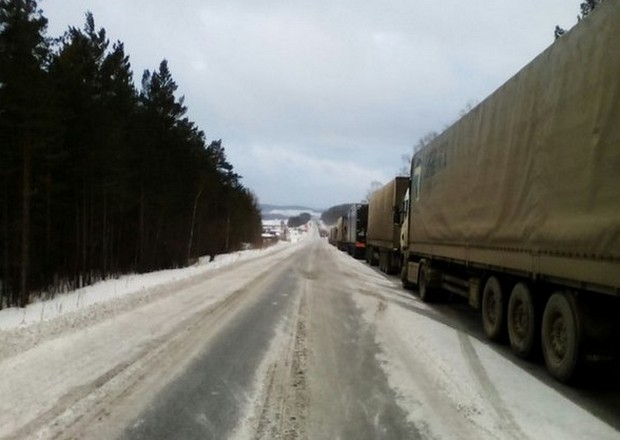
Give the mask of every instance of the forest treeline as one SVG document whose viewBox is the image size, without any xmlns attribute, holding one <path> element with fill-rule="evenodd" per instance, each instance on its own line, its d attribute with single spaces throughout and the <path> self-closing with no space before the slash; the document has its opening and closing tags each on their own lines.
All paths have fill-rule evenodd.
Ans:
<svg viewBox="0 0 620 440">
<path fill-rule="evenodd" d="M 220 253 L 240 248 L 243 243 L 259 243 L 261 231 L 260 211 L 254 195 L 243 185 L 227 159 L 221 140 L 208 142 L 204 133 L 186 115 L 184 100 L 175 96 L 177 86 L 164 59 L 155 71 L 144 71 L 139 88 L 135 86 L 128 56 L 121 42 L 111 43 L 104 29 L 97 29 L 92 14 L 88 13 L 83 28 L 70 28 L 62 37 L 51 39 L 46 34 L 47 21 L 35 0 L 0 0 L 0 307 L 27 305 L 31 294 L 79 287 L 107 277 L 129 272 L 141 272 L 187 265 L 200 255 Z"/>
</svg>

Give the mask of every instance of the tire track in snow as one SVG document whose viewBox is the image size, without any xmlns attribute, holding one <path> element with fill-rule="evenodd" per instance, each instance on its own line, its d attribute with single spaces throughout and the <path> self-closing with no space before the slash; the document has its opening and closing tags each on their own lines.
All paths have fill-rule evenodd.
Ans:
<svg viewBox="0 0 620 440">
<path fill-rule="evenodd" d="M 307 382 L 307 336 L 305 315 L 306 311 L 305 299 L 301 299 L 298 311 L 298 317 L 289 347 L 289 352 L 283 361 L 279 361 L 272 364 L 269 371 L 267 388 L 254 438 L 260 440 L 280 439 L 289 440 L 302 440 L 307 439 L 306 428 L 306 412 L 308 403 Z"/>
<path fill-rule="evenodd" d="M 16 426 L 9 432 L 5 429 L 0 438 L 4 439 L 23 438 L 109 438 L 105 435 L 93 437 L 83 437 L 82 431 L 88 429 L 92 432 L 92 427 L 105 420 L 115 405 L 125 398 L 131 399 L 130 394 L 136 389 L 144 388 L 144 382 L 156 389 L 177 370 L 183 359 L 191 359 L 193 353 L 204 345 L 205 338 L 217 327 L 256 286 L 272 275 L 273 267 L 277 268 L 282 259 L 274 258 L 261 265 L 256 275 L 251 279 L 246 281 L 222 299 L 200 310 L 202 299 L 198 296 L 186 304 L 191 312 L 189 316 L 175 324 L 164 333 L 149 341 L 131 354 L 131 356 L 103 369 L 99 368 L 99 374 L 88 381 L 72 388 L 56 398 L 55 402 L 21 426 Z M 100 365 L 108 363 L 107 359 L 101 359 Z M 159 378 L 160 382 L 153 380 L 155 376 Z"/>
<path fill-rule="evenodd" d="M 458 336 L 461 352 L 469 365 L 471 370 L 479 384 L 490 405 L 498 415 L 501 425 L 501 432 L 509 438 L 516 440 L 520 440 L 528 438 L 514 418 L 512 413 L 507 406 L 489 377 L 472 344 L 469 336 L 463 332 L 458 331 Z"/>
<path fill-rule="evenodd" d="M 307 264 L 294 268 L 301 278 L 297 285 L 299 290 L 298 304 L 290 322 L 286 322 L 278 332 L 283 342 L 273 341 L 266 357 L 257 373 L 258 389 L 254 404 L 247 410 L 247 414 L 236 429 L 233 438 L 238 439 L 269 440 L 273 439 L 294 440 L 307 440 L 306 424 L 307 410 L 309 402 L 307 383 L 308 331 L 307 327 L 308 309 L 306 296 L 309 282 L 317 277 L 312 260 L 307 262 L 308 255 L 304 255 Z"/>
</svg>

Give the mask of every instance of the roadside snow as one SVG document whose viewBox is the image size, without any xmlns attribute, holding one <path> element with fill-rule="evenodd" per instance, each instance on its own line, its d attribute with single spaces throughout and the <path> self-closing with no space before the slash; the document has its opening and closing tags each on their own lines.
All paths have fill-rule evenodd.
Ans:
<svg viewBox="0 0 620 440">
<path fill-rule="evenodd" d="M 251 296 L 247 289 L 261 274 L 267 274 L 298 250 L 298 246 L 284 243 L 261 251 L 244 252 L 222 258 L 214 264 L 199 263 L 195 267 L 138 276 L 130 276 L 118 286 L 114 294 L 104 293 L 114 289 L 110 282 L 84 289 L 31 308 L 21 314 L 26 318 L 15 327 L 0 331 L 0 391 L 0 438 L 80 438 L 99 439 L 116 438 L 118 432 L 136 416 L 136 412 L 190 363 L 212 335 L 227 322 L 226 317 Z M 102 414 L 109 415 L 112 410 L 121 422 L 98 426 Z M 72 434 L 91 427 L 95 430 L 83 436 Z M 203 276 L 207 272 L 226 265 L 232 267 Z M 5 322 L 11 314 L 6 310 L 3 317 Z M 132 393 L 125 395 L 126 390 L 134 386 Z M 45 314 L 54 309 L 55 316 Z M 233 264 L 242 260 L 249 260 L 241 264 Z"/>
<path fill-rule="evenodd" d="M 8 330 L 26 327 L 78 311 L 94 305 L 116 300 L 128 295 L 135 295 L 153 288 L 192 277 L 239 262 L 249 260 L 262 255 L 267 255 L 300 240 L 302 236 L 296 236 L 289 242 L 281 242 L 268 248 L 243 251 L 227 254 L 217 255 L 213 262 L 209 262 L 209 257 L 203 257 L 193 266 L 177 269 L 165 270 L 142 274 L 134 274 L 124 275 L 118 278 L 101 281 L 96 284 L 58 295 L 49 300 L 35 302 L 24 308 L 11 308 L 0 310 L 0 332 Z"/>
<path fill-rule="evenodd" d="M 387 279 L 370 268 L 346 257 L 342 264 L 355 271 L 356 277 L 351 286 L 351 292 L 374 292 L 374 295 L 352 294 L 368 325 L 376 328 L 376 341 L 382 350 L 379 360 L 391 387 L 396 391 L 400 405 L 406 411 L 411 422 L 421 429 L 422 437 L 437 439 L 468 438 L 521 440 L 526 439 L 578 439 L 589 438 L 618 440 L 619 432 L 500 354 L 487 344 L 472 337 L 457 325 L 443 323 L 433 308 L 402 290 L 397 282 Z"/>
</svg>

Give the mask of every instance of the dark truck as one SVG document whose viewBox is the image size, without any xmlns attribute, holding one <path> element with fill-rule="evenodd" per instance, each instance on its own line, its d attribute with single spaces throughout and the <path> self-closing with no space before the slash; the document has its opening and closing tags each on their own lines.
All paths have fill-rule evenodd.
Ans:
<svg viewBox="0 0 620 440">
<path fill-rule="evenodd" d="M 366 234 L 368 223 L 368 204 L 353 204 L 350 208 L 346 217 L 345 237 L 346 237 L 346 251 L 355 258 L 363 259 L 365 255 L 366 241 Z"/>
<path fill-rule="evenodd" d="M 620 2 L 605 2 L 481 103 L 413 157 L 401 245 L 404 261 L 401 277 L 404 284 L 417 284 L 421 298 L 427 302 L 448 291 L 466 297 L 471 305 L 480 309 L 485 333 L 491 340 L 501 340 L 507 334 L 513 352 L 527 358 L 540 344 L 548 371 L 560 381 L 568 381 L 587 363 L 618 357 L 620 309 L 620 57 L 617 50 L 620 39 Z"/>
</svg>

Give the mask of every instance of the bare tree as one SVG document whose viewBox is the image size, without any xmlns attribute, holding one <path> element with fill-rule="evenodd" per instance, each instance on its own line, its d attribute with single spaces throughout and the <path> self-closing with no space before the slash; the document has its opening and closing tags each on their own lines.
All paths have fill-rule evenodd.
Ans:
<svg viewBox="0 0 620 440">
<path fill-rule="evenodd" d="M 398 176 L 408 177 L 410 173 L 410 167 L 412 158 L 412 154 L 402 154 L 401 157 L 402 165 L 398 173 Z"/>
<path fill-rule="evenodd" d="M 587 1 L 581 3 L 580 6 L 581 14 L 582 15 L 578 16 L 578 21 L 579 21 L 584 18 L 596 9 L 597 6 L 603 2 L 603 0 L 585 0 Z"/>
<path fill-rule="evenodd" d="M 586 0 L 580 4 L 580 9 L 581 13 L 577 17 L 577 21 L 579 22 L 595 10 L 604 0 Z M 554 32 L 554 36 L 556 40 L 566 33 L 565 29 L 561 27 L 556 25 Z"/>
<path fill-rule="evenodd" d="M 465 104 L 464 108 L 459 111 L 459 118 L 461 118 L 471 111 L 472 110 L 478 105 L 478 101 L 473 99 L 471 100 L 470 100 Z"/>
<path fill-rule="evenodd" d="M 367 204 L 370 200 L 370 199 L 374 192 L 381 188 L 384 185 L 380 182 L 375 180 L 370 183 L 370 186 L 366 193 L 366 198 L 362 201 Z"/>
</svg>

